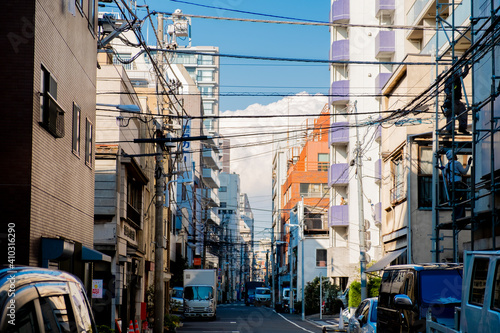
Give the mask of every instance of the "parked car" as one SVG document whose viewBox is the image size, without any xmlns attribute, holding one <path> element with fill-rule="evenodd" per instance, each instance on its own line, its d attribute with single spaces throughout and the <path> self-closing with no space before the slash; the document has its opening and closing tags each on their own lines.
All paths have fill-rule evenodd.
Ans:
<svg viewBox="0 0 500 333">
<path fill-rule="evenodd" d="M 270 306 L 271 302 L 271 291 L 269 288 L 265 287 L 257 287 L 255 290 L 255 305 L 258 306 L 263 305 Z"/>
<path fill-rule="evenodd" d="M 290 299 L 291 289 L 287 287 L 288 288 L 283 288 L 282 294 L 283 304 L 283 310 L 286 312 L 288 312 L 290 308 Z M 297 291 L 294 287 L 294 301 L 297 301 Z"/>
<path fill-rule="evenodd" d="M 30 267 L 15 267 L 17 268 L 0 270 L 0 332 L 7 333 L 43 332 L 60 333 L 70 332 L 91 333 L 97 332 L 90 305 L 83 286 L 80 280 L 71 274 L 61 271 Z"/>
<path fill-rule="evenodd" d="M 418 265 L 414 264 L 390 266 L 384 269 L 379 292 L 377 312 L 377 330 L 384 333 L 401 332 L 426 332 L 426 317 L 428 313 L 440 323 L 453 322 L 455 307 L 460 306 L 462 291 L 462 282 L 463 266 L 458 264 L 431 263 Z"/>
<path fill-rule="evenodd" d="M 183 287 L 173 287 L 171 290 L 170 307 L 171 311 L 175 313 L 183 313 L 184 309 L 183 304 Z"/>
<path fill-rule="evenodd" d="M 376 333 L 377 309 L 378 297 L 364 299 L 357 308 L 354 314 L 348 318 L 347 325 L 347 333 Z"/>
</svg>

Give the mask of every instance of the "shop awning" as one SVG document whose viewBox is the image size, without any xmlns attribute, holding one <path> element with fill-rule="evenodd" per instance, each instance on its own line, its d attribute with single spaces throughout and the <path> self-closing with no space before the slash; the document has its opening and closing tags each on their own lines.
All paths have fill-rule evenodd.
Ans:
<svg viewBox="0 0 500 333">
<path fill-rule="evenodd" d="M 406 253 L 406 248 L 402 248 L 404 249 L 397 250 L 389 253 L 369 268 L 365 271 L 368 272 L 373 272 L 382 270 L 387 266 L 394 260 L 404 253 L 405 251 Z"/>
<path fill-rule="evenodd" d="M 81 257 L 82 261 L 102 261 L 111 262 L 111 257 L 96 250 L 83 246 L 82 247 Z"/>
</svg>

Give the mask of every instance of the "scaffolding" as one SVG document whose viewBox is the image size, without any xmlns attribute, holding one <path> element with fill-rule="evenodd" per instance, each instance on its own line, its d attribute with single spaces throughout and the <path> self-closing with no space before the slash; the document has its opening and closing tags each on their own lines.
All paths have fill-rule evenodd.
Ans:
<svg viewBox="0 0 500 333">
<path fill-rule="evenodd" d="M 497 189 L 500 179 L 500 166 L 496 165 L 495 154 L 495 140 L 498 136 L 499 127 L 496 122 L 500 119 L 495 115 L 495 102 L 500 92 L 495 66 L 496 46 L 500 40 L 500 19 L 497 15 L 500 7 L 495 7 L 495 0 L 436 0 L 436 22 L 435 47 L 436 79 L 433 89 L 435 101 L 435 132 L 433 136 L 434 165 L 433 172 L 433 221 L 432 246 L 433 258 L 435 262 L 441 261 L 440 254 L 443 250 L 441 243 L 444 237 L 453 237 L 453 262 L 460 262 L 459 233 L 466 231 L 470 233 L 470 244 L 463 246 L 470 250 L 497 249 L 495 238 L 497 233 L 498 213 L 496 209 Z M 470 183 L 469 188 L 463 190 L 456 188 L 454 182 L 450 183 L 451 188 L 446 189 L 446 181 L 441 173 L 443 166 L 441 158 L 449 150 L 458 156 L 471 155 L 474 161 L 471 168 Z M 439 121 L 444 102 L 442 97 L 447 81 L 459 78 L 465 99 L 465 111 L 452 102 L 451 113 L 446 124 L 441 127 Z M 463 112 L 472 113 L 472 134 L 458 134 L 455 130 L 455 123 Z M 470 5 L 470 24 L 463 26 L 457 25 L 457 15 Z M 460 218 L 456 217 L 457 207 L 466 203 L 470 209 L 470 215 Z M 469 72 L 470 67 L 472 76 L 471 90 L 467 91 L 463 79 Z M 440 221 L 441 213 L 446 210 L 451 210 L 451 220 Z M 438 202 L 441 191 L 446 191 L 448 202 Z M 466 199 L 457 201 L 461 191 L 466 191 Z M 453 101 L 457 92 L 452 88 L 451 93 Z"/>
</svg>

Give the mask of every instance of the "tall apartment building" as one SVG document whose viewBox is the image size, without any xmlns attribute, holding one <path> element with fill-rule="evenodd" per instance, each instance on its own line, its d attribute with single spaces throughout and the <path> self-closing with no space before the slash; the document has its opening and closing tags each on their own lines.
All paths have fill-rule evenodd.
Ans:
<svg viewBox="0 0 500 333">
<path fill-rule="evenodd" d="M 275 291 L 282 290 L 282 287 L 291 285 L 298 286 L 297 290 L 301 290 L 302 281 L 309 282 L 319 275 L 325 276 L 326 270 L 326 257 L 329 239 L 328 220 L 329 195 L 328 186 L 328 165 L 329 149 L 328 142 L 329 126 L 328 105 L 324 106 L 320 116 L 312 120 L 306 120 L 303 125 L 304 133 L 302 142 L 296 145 L 292 145 L 284 153 L 286 159 L 280 159 L 281 153 L 278 149 L 273 162 L 273 221 L 273 235 L 271 250 L 276 253 L 277 265 L 273 265 Z M 299 247 L 299 240 L 304 249 L 304 258 Z M 301 265 L 307 265 L 307 268 L 303 270 Z M 277 192 L 276 186 L 282 187 Z M 279 192 L 280 198 L 276 198 Z M 276 252 L 274 249 L 276 243 Z"/>
<path fill-rule="evenodd" d="M 1 262 L 63 269 L 78 275 L 89 289 L 91 285 L 93 260 L 110 260 L 93 249 L 94 179 L 94 156 L 97 26 L 97 0 L 69 1 L 67 6 L 62 6 L 62 2 L 49 0 L 33 1 L 23 1 L 5 2 L 2 7 L 6 15 L 0 24 L 2 33 L 0 38 L 4 48 L 1 72 L 6 79 L 1 83 L 5 114 L 1 125 L 2 149 L 2 163 L 0 175 L 0 199 L 2 203 Z M 13 261 L 7 261 L 7 243 L 12 241 L 15 236 L 15 252 Z M 8 232 L 7 226 L 13 227 Z"/>
<path fill-rule="evenodd" d="M 395 1 L 387 0 L 364 1 L 358 0 L 332 0 L 330 15 L 331 29 L 330 64 L 330 79 L 331 83 L 329 101 L 331 115 L 330 146 L 330 161 L 328 183 L 330 190 L 329 224 L 331 246 L 328 252 L 328 276 L 342 287 L 346 286 L 349 279 L 359 276 L 360 259 L 360 227 L 366 236 L 366 259 L 368 263 L 379 258 L 381 254 L 380 237 L 380 187 L 381 175 L 380 144 L 380 129 L 377 125 L 381 102 L 379 98 L 380 89 L 392 71 L 392 66 L 386 62 L 398 57 L 394 31 L 376 27 L 392 23 L 395 7 Z M 357 170 L 361 170 L 362 178 L 360 179 Z M 362 206 L 364 215 L 360 217 L 361 211 Z M 363 64 L 350 64 L 355 61 Z"/>
</svg>

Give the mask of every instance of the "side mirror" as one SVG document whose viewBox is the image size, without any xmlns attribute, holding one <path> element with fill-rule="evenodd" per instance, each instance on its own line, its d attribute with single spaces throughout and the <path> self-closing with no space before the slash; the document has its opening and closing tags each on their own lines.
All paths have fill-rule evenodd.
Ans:
<svg viewBox="0 0 500 333">
<path fill-rule="evenodd" d="M 394 305 L 396 309 L 401 310 L 410 310 L 413 308 L 413 304 L 411 300 L 407 295 L 403 294 L 399 294 L 394 297 Z"/>
<path fill-rule="evenodd" d="M 360 315 L 358 318 L 358 319 L 360 326 L 363 326 L 365 323 L 365 317 L 364 315 Z"/>
</svg>

